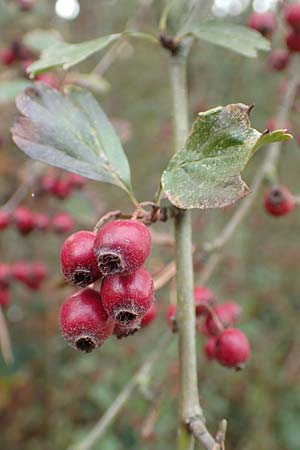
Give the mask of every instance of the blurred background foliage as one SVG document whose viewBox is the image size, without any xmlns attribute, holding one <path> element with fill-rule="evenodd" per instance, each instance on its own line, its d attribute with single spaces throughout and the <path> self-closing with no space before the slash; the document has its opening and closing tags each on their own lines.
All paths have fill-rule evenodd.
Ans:
<svg viewBox="0 0 300 450">
<path fill-rule="evenodd" d="M 277 219 L 268 217 L 264 211 L 261 192 L 245 223 L 237 231 L 209 285 L 220 300 L 234 300 L 244 307 L 241 326 L 249 337 L 252 347 L 252 358 L 244 371 L 237 373 L 206 361 L 202 354 L 203 337 L 198 336 L 199 370 L 199 387 L 209 429 L 216 429 L 218 420 L 227 417 L 229 428 L 226 448 L 233 450 L 298 450 L 300 441 L 300 333 L 298 325 L 300 280 L 297 275 L 300 253 L 299 238 L 300 214 L 298 210 L 286 217 Z M 50 233 L 35 233 L 23 238 L 12 228 L 2 232 L 0 238 L 1 262 L 13 263 L 17 260 L 43 260 L 47 265 L 50 275 L 42 290 L 32 293 L 19 286 L 12 286 L 12 301 L 6 313 L 16 363 L 9 367 L 0 362 L 0 392 L 1 448 L 12 450 L 62 450 L 81 439 L 108 407 L 158 341 L 166 328 L 164 313 L 175 292 L 172 284 L 157 293 L 159 316 L 150 327 L 127 339 L 118 341 L 112 337 L 101 350 L 87 355 L 77 353 L 67 345 L 60 335 L 57 319 L 60 303 L 72 290 L 60 282 L 59 252 L 64 236 L 54 236 Z M 96 96 L 110 117 L 121 119 L 127 133 L 124 145 L 131 165 L 134 189 L 140 201 L 153 199 L 162 172 L 173 151 L 171 132 L 172 117 L 168 72 L 168 55 L 161 49 L 147 43 L 135 42 L 125 44 L 121 53 L 105 72 L 106 88 Z M 264 131 L 267 119 L 275 115 L 286 73 L 271 73 L 267 65 L 267 55 L 262 53 L 257 59 L 248 59 L 214 46 L 196 43 L 192 51 L 189 66 L 190 107 L 191 119 L 199 112 L 221 104 L 240 102 L 255 105 L 251 120 L 255 127 Z M 163 450 L 175 447 L 177 418 L 178 370 L 176 359 L 176 334 L 172 343 L 159 360 L 147 385 L 150 396 L 141 391 L 135 393 L 120 416 L 95 447 L 102 450 L 151 449 Z M 67 42 L 77 42 L 121 31 L 140 6 L 139 0 L 85 0 L 80 2 L 80 14 L 73 20 L 67 21 L 55 14 L 55 1 L 36 0 L 32 11 L 20 12 L 11 1 L 1 2 L 1 47 L 34 29 L 57 29 Z M 54 211 L 67 209 L 76 219 L 76 228 L 91 227 L 102 213 L 115 209 L 131 210 L 123 191 L 111 186 L 89 182 L 86 188 L 64 201 L 29 194 L 23 202 L 32 209 L 50 214 Z M 1 183 L 0 192 L 1 205 L 5 203 L 27 175 L 24 155 L 12 143 L 9 132 L 17 113 L 13 103 L 5 103 L 0 106 L 0 131 L 3 142 L 0 152 Z M 299 99 L 290 115 L 295 139 L 284 147 L 280 164 L 280 178 L 295 195 L 299 193 Z M 218 211 L 194 212 L 194 238 L 197 246 L 216 236 L 237 206 Z M 153 0 L 137 20 L 140 30 L 156 33 L 163 2 Z M 149 267 L 154 274 L 174 257 L 171 248 L 154 246 Z M 244 174 L 249 183 L 263 159 L 263 151 L 256 155 Z M 104 55 L 97 54 L 79 66 L 81 72 L 90 73 Z M 231 20 L 245 24 L 252 5 Z M 13 69 L 1 67 L 0 80 L 14 78 Z M 171 224 L 160 224 L 153 227 L 156 231 L 172 234 Z M 273 47 L 282 39 L 283 30 L 279 28 Z M 196 271 L 196 281 L 201 273 L 201 263 Z"/>
</svg>

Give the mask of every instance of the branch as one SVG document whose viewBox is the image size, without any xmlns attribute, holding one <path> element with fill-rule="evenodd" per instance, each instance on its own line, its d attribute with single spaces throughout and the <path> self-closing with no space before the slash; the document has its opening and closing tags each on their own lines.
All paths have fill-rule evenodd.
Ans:
<svg viewBox="0 0 300 450">
<path fill-rule="evenodd" d="M 1 306 L 0 309 L 0 344 L 1 350 L 3 357 L 4 360 L 7 365 L 12 364 L 13 364 L 14 360 L 13 354 L 12 352 L 10 338 L 9 334 L 5 317 L 3 313 L 3 310 Z"/>
<path fill-rule="evenodd" d="M 160 338 L 159 343 L 147 359 L 143 363 L 131 379 L 131 380 L 122 390 L 108 409 L 82 441 L 82 442 L 69 449 L 72 450 L 90 450 L 120 413 L 132 394 L 139 386 L 142 383 L 149 378 L 156 362 L 160 356 L 165 355 L 165 349 L 170 342 L 172 337 L 171 333 L 167 332 Z"/>
</svg>

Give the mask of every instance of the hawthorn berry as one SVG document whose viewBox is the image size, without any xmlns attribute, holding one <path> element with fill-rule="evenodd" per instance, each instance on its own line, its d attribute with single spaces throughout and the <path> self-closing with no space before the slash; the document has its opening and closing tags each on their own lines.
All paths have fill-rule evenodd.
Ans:
<svg viewBox="0 0 300 450">
<path fill-rule="evenodd" d="M 241 369 L 245 363 L 249 359 L 250 353 L 250 346 L 249 342 L 247 338 L 243 332 L 237 329 L 233 328 L 228 328 L 223 331 L 218 337 L 216 341 L 216 347 L 215 356 L 219 363 L 226 367 L 230 367 L 238 369 Z"/>
<path fill-rule="evenodd" d="M 47 73 L 43 73 L 41 74 L 36 76 L 35 79 L 40 82 L 45 84 L 55 89 L 58 88 L 58 81 L 54 75 L 52 74 Z"/>
<path fill-rule="evenodd" d="M 0 60 L 3 65 L 7 66 L 11 65 L 17 61 L 17 58 L 14 52 L 9 48 L 5 48 L 1 50 L 0 51 Z"/>
<path fill-rule="evenodd" d="M 49 217 L 42 213 L 35 213 L 33 217 L 35 227 L 37 230 L 44 231 L 48 230 L 50 226 L 50 221 Z"/>
<path fill-rule="evenodd" d="M 114 320 L 108 316 L 102 304 L 100 294 L 96 291 L 90 288 L 85 288 L 67 298 L 62 305 L 60 311 L 60 325 L 62 333 L 64 337 L 70 345 L 78 350 L 85 352 L 90 352 L 101 346 L 108 337 L 112 334 L 115 324 Z"/>
<path fill-rule="evenodd" d="M 286 214 L 293 210 L 294 206 L 294 199 L 291 193 L 286 187 L 279 185 L 280 186 L 275 186 L 269 189 L 265 194 L 264 199 L 264 203 L 266 211 L 270 214 L 274 216 L 281 216 Z"/>
<path fill-rule="evenodd" d="M 300 30 L 300 4 L 298 3 L 292 3 L 288 5 L 287 6 L 285 10 L 285 19 L 288 25 L 289 25 L 295 30 Z"/>
<path fill-rule="evenodd" d="M 9 304 L 11 299 L 10 298 L 10 293 L 8 289 L 6 288 L 1 288 L 0 291 L 0 307 L 5 308 L 7 308 Z"/>
<path fill-rule="evenodd" d="M 285 69 L 288 65 L 289 61 L 289 52 L 285 49 L 275 49 L 277 50 L 273 50 L 269 56 L 268 61 L 269 66 L 272 70 L 277 71 L 281 71 Z"/>
<path fill-rule="evenodd" d="M 97 234 L 95 242 L 94 251 L 97 259 L 100 272 L 105 276 L 120 273 L 127 274 L 139 269 L 144 263 L 149 255 L 151 247 L 151 236 L 149 230 L 143 223 L 131 220 L 114 220 L 104 225 Z"/>
<path fill-rule="evenodd" d="M 96 235 L 95 233 L 88 231 L 78 231 L 67 238 L 62 247 L 61 254 L 61 265 L 63 274 L 67 280 L 76 285 L 83 287 L 87 286 L 97 280 L 100 276 L 100 274 L 93 249 Z"/>
<path fill-rule="evenodd" d="M 74 221 L 72 217 L 67 213 L 58 213 L 53 217 L 51 225 L 54 231 L 60 234 L 66 233 L 71 231 L 74 227 Z"/>
<path fill-rule="evenodd" d="M 16 208 L 12 214 L 12 217 L 15 224 L 17 228 L 20 232 L 21 234 L 26 235 L 30 233 L 34 228 L 35 227 L 34 218 L 34 214 L 26 207 L 21 206 Z"/>
<path fill-rule="evenodd" d="M 109 315 L 114 318 L 116 322 L 123 324 L 127 324 L 139 319 L 147 312 L 154 300 L 154 291 L 152 278 L 149 272 L 145 268 L 141 268 L 136 271 L 128 275 L 124 275 L 116 274 L 106 278 L 103 280 L 101 288 L 101 296 L 104 308 Z"/>
<path fill-rule="evenodd" d="M 207 359 L 210 360 L 215 359 L 216 355 L 216 337 L 212 336 L 207 339 L 205 344 L 204 347 L 204 352 Z"/>
<path fill-rule="evenodd" d="M 273 32 L 276 28 L 276 19 L 273 13 L 269 12 L 264 12 L 266 13 L 254 13 L 249 16 L 247 24 L 248 24 L 248 27 L 253 29 L 259 32 L 264 36 L 266 37 L 270 37 Z"/>
<path fill-rule="evenodd" d="M 48 193 L 53 191 L 55 185 L 57 180 L 57 178 L 50 174 L 46 174 L 39 179 L 39 185 L 41 190 Z"/>
<path fill-rule="evenodd" d="M 150 324 L 156 318 L 157 314 L 157 307 L 155 303 L 154 301 L 146 313 L 142 316 L 141 321 L 141 327 L 144 327 Z"/>
<path fill-rule="evenodd" d="M 57 178 L 52 188 L 51 187 L 51 191 L 58 199 L 63 200 L 67 199 L 70 196 L 71 192 L 71 187 L 69 183 L 65 180 L 60 178 Z"/>
<path fill-rule="evenodd" d="M 34 261 L 29 267 L 29 278 L 26 285 L 32 289 L 39 289 L 42 283 L 45 279 L 47 276 L 48 272 L 47 268 L 43 262 L 41 261 Z"/>
<path fill-rule="evenodd" d="M 0 266 L 0 289 L 4 289 L 8 287 L 10 283 L 11 277 L 11 271 L 9 265 L 4 263 L 1 263 Z"/>
<path fill-rule="evenodd" d="M 194 290 L 194 294 L 195 310 L 196 316 L 207 315 L 208 311 L 207 306 L 213 307 L 215 305 L 216 301 L 214 293 L 209 289 L 204 286 L 195 286 Z"/>
<path fill-rule="evenodd" d="M 137 319 L 128 324 L 126 324 L 116 323 L 114 328 L 113 333 L 117 338 L 117 339 L 121 339 L 132 335 L 136 333 L 141 327 L 141 320 Z"/>
<path fill-rule="evenodd" d="M 291 52 L 300 52 L 300 32 L 294 30 L 290 30 L 286 36 L 286 43 L 287 47 L 290 51 Z"/>
<path fill-rule="evenodd" d="M 17 263 L 12 264 L 10 268 L 10 272 L 13 278 L 25 284 L 26 284 L 30 276 L 29 265 L 25 262 L 21 261 L 15 262 Z"/>
<path fill-rule="evenodd" d="M 86 185 L 87 181 L 85 178 L 80 175 L 73 173 L 69 173 L 67 177 L 67 181 L 69 185 L 70 185 L 72 189 L 81 189 Z"/>
<path fill-rule="evenodd" d="M 224 328 L 226 328 L 235 324 L 239 318 L 241 312 L 241 308 L 236 303 L 230 302 L 224 302 L 214 308 L 214 313 L 217 317 L 221 323 Z M 214 315 L 210 314 L 207 318 L 205 324 L 206 329 L 209 335 L 213 336 L 218 334 L 222 331 L 219 327 Z"/>
<path fill-rule="evenodd" d="M 168 308 L 166 314 L 166 319 L 167 323 L 173 332 L 175 332 L 177 331 L 177 327 L 176 316 L 177 308 L 175 304 L 171 304 Z"/>
<path fill-rule="evenodd" d="M 10 221 L 10 214 L 7 212 L 3 210 L 0 210 L 0 230 L 4 230 L 9 225 Z"/>
</svg>

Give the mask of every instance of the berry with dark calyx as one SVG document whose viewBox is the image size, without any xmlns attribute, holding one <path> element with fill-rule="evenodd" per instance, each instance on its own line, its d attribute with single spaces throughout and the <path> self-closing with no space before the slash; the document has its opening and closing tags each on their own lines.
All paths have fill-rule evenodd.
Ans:
<svg viewBox="0 0 300 450">
<path fill-rule="evenodd" d="M 70 232 L 74 227 L 74 221 L 72 217 L 67 213 L 59 213 L 53 217 L 51 225 L 52 229 L 59 234 L 62 234 Z"/>
<path fill-rule="evenodd" d="M 66 179 L 66 180 L 73 190 L 74 189 L 81 189 L 86 185 L 87 181 L 85 178 L 80 175 L 73 173 L 69 173 Z"/>
<path fill-rule="evenodd" d="M 154 301 L 146 313 L 142 316 L 141 321 L 141 327 L 145 327 L 149 325 L 155 319 L 157 315 L 157 307 Z"/>
<path fill-rule="evenodd" d="M 274 216 L 280 216 L 288 214 L 289 212 L 293 210 L 295 202 L 293 197 L 289 190 L 286 187 L 278 185 L 280 186 L 275 186 L 268 190 L 265 194 L 264 199 L 264 203 L 266 211 L 270 214 Z"/>
<path fill-rule="evenodd" d="M 276 28 L 276 19 L 273 13 L 269 12 L 264 12 L 266 13 L 254 13 L 249 16 L 247 24 L 248 24 L 248 27 L 253 29 L 259 32 L 265 37 L 271 37 L 271 35 Z"/>
<path fill-rule="evenodd" d="M 149 230 L 143 223 L 131 220 L 115 220 L 106 224 L 98 231 L 95 242 L 94 250 L 98 263 L 99 269 L 103 276 L 108 276 L 113 274 L 122 273 L 127 274 L 139 269 L 144 263 L 149 255 L 151 248 L 151 236 Z"/>
<path fill-rule="evenodd" d="M 113 319 L 109 317 L 103 307 L 99 293 L 92 289 L 86 288 L 74 294 L 66 299 L 61 307 L 60 314 L 60 326 L 63 335 L 70 345 L 78 350 L 88 353 L 101 346 L 104 342 L 113 332 L 115 324 Z"/>
<path fill-rule="evenodd" d="M 250 346 L 249 342 L 247 338 L 243 332 L 237 329 L 233 328 L 228 328 L 221 333 L 218 337 L 216 341 L 216 351 L 215 356 L 219 363 L 224 366 L 234 368 L 238 370 L 243 368 L 244 365 L 250 356 Z"/>
<path fill-rule="evenodd" d="M 290 52 L 300 52 L 300 32 L 294 30 L 290 30 L 286 36 L 286 45 Z"/>
<path fill-rule="evenodd" d="M 288 5 L 287 6 L 285 10 L 285 19 L 288 25 L 289 25 L 295 30 L 300 30 L 300 4 L 298 3 L 292 3 Z"/>
<path fill-rule="evenodd" d="M 207 306 L 211 307 L 215 306 L 216 302 L 215 296 L 213 292 L 209 289 L 204 286 L 195 286 L 194 290 L 194 294 L 195 310 L 196 316 L 206 315 L 208 314 L 208 310 Z"/>
<path fill-rule="evenodd" d="M 206 341 L 204 347 L 204 351 L 205 355 L 208 360 L 212 360 L 215 359 L 216 355 L 216 340 L 217 338 L 213 336 L 210 336 Z"/>
<path fill-rule="evenodd" d="M 141 327 L 141 321 L 142 320 L 138 319 L 128 324 L 124 324 L 116 323 L 114 328 L 113 333 L 117 338 L 117 339 L 121 339 L 132 335 L 136 333 Z"/>
<path fill-rule="evenodd" d="M 285 69 L 288 65 L 289 61 L 289 52 L 285 49 L 278 49 L 272 51 L 268 59 L 268 63 L 270 68 L 275 71 L 281 71 Z"/>
<path fill-rule="evenodd" d="M 7 228 L 7 227 L 10 223 L 10 214 L 7 212 L 3 210 L 0 210 L 0 230 L 3 230 Z"/>
<path fill-rule="evenodd" d="M 42 213 L 35 213 L 33 217 L 34 221 L 34 224 L 36 229 L 41 231 L 45 231 L 49 229 L 50 225 L 50 221 L 49 217 Z"/>
<path fill-rule="evenodd" d="M 236 323 L 240 316 L 241 308 L 236 303 L 230 302 L 225 302 L 215 307 L 213 311 L 215 313 L 209 315 L 206 320 L 205 325 L 207 331 L 211 336 L 218 335 L 222 330 L 219 325 L 219 323 L 225 328 L 232 326 Z M 216 319 L 220 319 L 219 322 Z"/>
<path fill-rule="evenodd" d="M 11 271 L 9 265 L 4 263 L 1 263 L 0 266 L 0 289 L 4 289 L 8 287 L 10 283 L 11 279 Z"/>
<path fill-rule="evenodd" d="M 176 316 L 177 309 L 175 304 L 171 304 L 168 308 L 166 314 L 166 320 L 173 333 L 177 331 L 177 327 Z"/>
<path fill-rule="evenodd" d="M 59 178 L 57 178 L 55 183 L 51 190 L 51 191 L 58 199 L 63 200 L 67 199 L 70 196 L 71 192 L 71 188 L 68 182 L 63 179 Z"/>
<path fill-rule="evenodd" d="M 10 297 L 10 293 L 8 289 L 6 288 L 0 288 L 0 307 L 5 308 L 7 308 L 9 304 L 11 299 Z"/>
<path fill-rule="evenodd" d="M 124 275 L 116 274 L 104 279 L 101 288 L 101 296 L 104 308 L 109 315 L 115 319 L 115 321 L 124 325 L 139 319 L 147 312 L 154 300 L 154 291 L 152 278 L 149 272 L 143 268 L 141 268 L 136 271 L 128 275 Z"/>
<path fill-rule="evenodd" d="M 61 254 L 61 265 L 63 274 L 67 280 L 76 285 L 83 287 L 87 286 L 100 278 L 100 274 L 93 249 L 96 235 L 95 233 L 88 231 L 78 231 L 67 238 L 62 247 Z"/>
<path fill-rule="evenodd" d="M 12 217 L 15 224 L 17 228 L 21 234 L 26 235 L 28 234 L 35 228 L 34 217 L 33 213 L 26 207 L 21 206 L 16 208 L 12 214 Z"/>
</svg>

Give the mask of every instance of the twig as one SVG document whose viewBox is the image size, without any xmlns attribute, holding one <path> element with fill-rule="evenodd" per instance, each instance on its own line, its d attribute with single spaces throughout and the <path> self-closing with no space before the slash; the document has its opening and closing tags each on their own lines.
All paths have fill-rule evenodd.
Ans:
<svg viewBox="0 0 300 450">
<path fill-rule="evenodd" d="M 124 387 L 109 408 L 86 436 L 81 443 L 70 448 L 70 450 L 90 450 L 120 413 L 123 408 L 135 389 L 142 383 L 149 378 L 156 362 L 158 358 L 164 354 L 162 351 L 170 342 L 172 337 L 171 333 L 167 332 L 161 338 L 158 345 L 155 349 L 132 377 L 130 382 Z"/>
<path fill-rule="evenodd" d="M 2 307 L 0 307 L 0 342 L 1 350 L 3 357 L 4 360 L 7 365 L 12 364 L 14 363 L 14 359 L 11 346 L 10 338 L 9 334 L 5 317 L 3 313 Z"/>
</svg>

